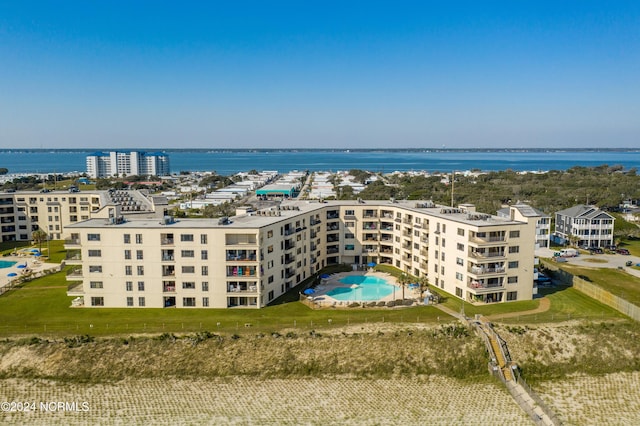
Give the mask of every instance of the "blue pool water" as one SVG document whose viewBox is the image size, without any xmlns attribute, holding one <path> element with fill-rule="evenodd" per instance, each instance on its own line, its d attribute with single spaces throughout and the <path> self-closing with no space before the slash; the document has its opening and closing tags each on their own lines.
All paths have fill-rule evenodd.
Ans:
<svg viewBox="0 0 640 426">
<path fill-rule="evenodd" d="M 0 269 L 4 268 L 8 268 L 13 266 L 18 262 L 12 261 L 8 261 L 0 260 Z"/>
<path fill-rule="evenodd" d="M 344 284 L 349 285 L 349 287 L 340 287 L 329 290 L 326 294 L 337 300 L 344 301 L 371 301 L 378 300 L 393 293 L 397 287 L 388 283 L 384 278 L 360 275 L 350 275 L 338 280 Z"/>
</svg>

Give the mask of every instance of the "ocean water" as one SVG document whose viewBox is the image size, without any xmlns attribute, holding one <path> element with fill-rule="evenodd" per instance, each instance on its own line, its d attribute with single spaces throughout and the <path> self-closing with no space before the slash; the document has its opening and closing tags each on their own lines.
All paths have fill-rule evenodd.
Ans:
<svg viewBox="0 0 640 426">
<path fill-rule="evenodd" d="M 285 172 L 293 170 L 332 171 L 355 169 L 371 170 L 375 172 L 412 171 L 447 172 L 477 169 L 485 171 L 507 170 L 530 171 L 565 170 L 575 166 L 622 165 L 625 169 L 640 168 L 640 150 L 606 150 L 602 151 L 558 150 L 497 150 L 493 151 L 483 150 L 352 150 L 348 151 L 326 150 L 230 150 L 226 151 L 194 150 L 164 150 L 170 157 L 171 172 L 190 171 L 215 171 L 223 176 L 252 169 Z M 61 173 L 86 171 L 86 157 L 96 150 L 0 150 L 0 166 L 9 169 L 9 173 Z M 152 152 L 158 150 L 147 149 Z"/>
</svg>

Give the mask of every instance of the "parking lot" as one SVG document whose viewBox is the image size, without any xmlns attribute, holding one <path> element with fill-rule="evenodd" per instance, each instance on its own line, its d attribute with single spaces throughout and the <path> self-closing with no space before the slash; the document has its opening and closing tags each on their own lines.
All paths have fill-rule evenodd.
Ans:
<svg viewBox="0 0 640 426">
<path fill-rule="evenodd" d="M 640 263 L 640 258 L 631 255 L 613 254 L 588 254 L 582 253 L 576 257 L 566 257 L 566 263 L 584 267 L 605 268 L 621 268 L 630 274 L 640 277 L 640 271 L 626 266 L 627 261 L 631 261 L 633 266 Z M 546 258 L 553 258 L 554 252 L 560 251 L 545 248 L 536 250 L 536 256 Z"/>
</svg>

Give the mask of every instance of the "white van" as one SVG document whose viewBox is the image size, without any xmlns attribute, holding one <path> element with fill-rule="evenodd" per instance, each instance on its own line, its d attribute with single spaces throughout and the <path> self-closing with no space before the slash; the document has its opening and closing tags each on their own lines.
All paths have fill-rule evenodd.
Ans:
<svg viewBox="0 0 640 426">
<path fill-rule="evenodd" d="M 562 249 L 560 252 L 560 256 L 563 257 L 573 257 L 578 256 L 578 251 L 575 249 L 569 248 L 567 249 Z"/>
</svg>

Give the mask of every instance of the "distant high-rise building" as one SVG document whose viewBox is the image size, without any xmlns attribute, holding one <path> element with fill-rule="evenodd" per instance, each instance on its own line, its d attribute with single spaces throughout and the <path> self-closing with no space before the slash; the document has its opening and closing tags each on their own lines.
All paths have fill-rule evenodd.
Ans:
<svg viewBox="0 0 640 426">
<path fill-rule="evenodd" d="M 115 176 L 146 175 L 163 176 L 170 175 L 169 156 L 161 152 L 149 153 L 137 151 L 126 152 L 112 151 L 108 153 L 98 152 L 87 156 L 86 160 L 87 166 L 87 173 L 90 177 L 97 178 L 101 178 Z"/>
</svg>

